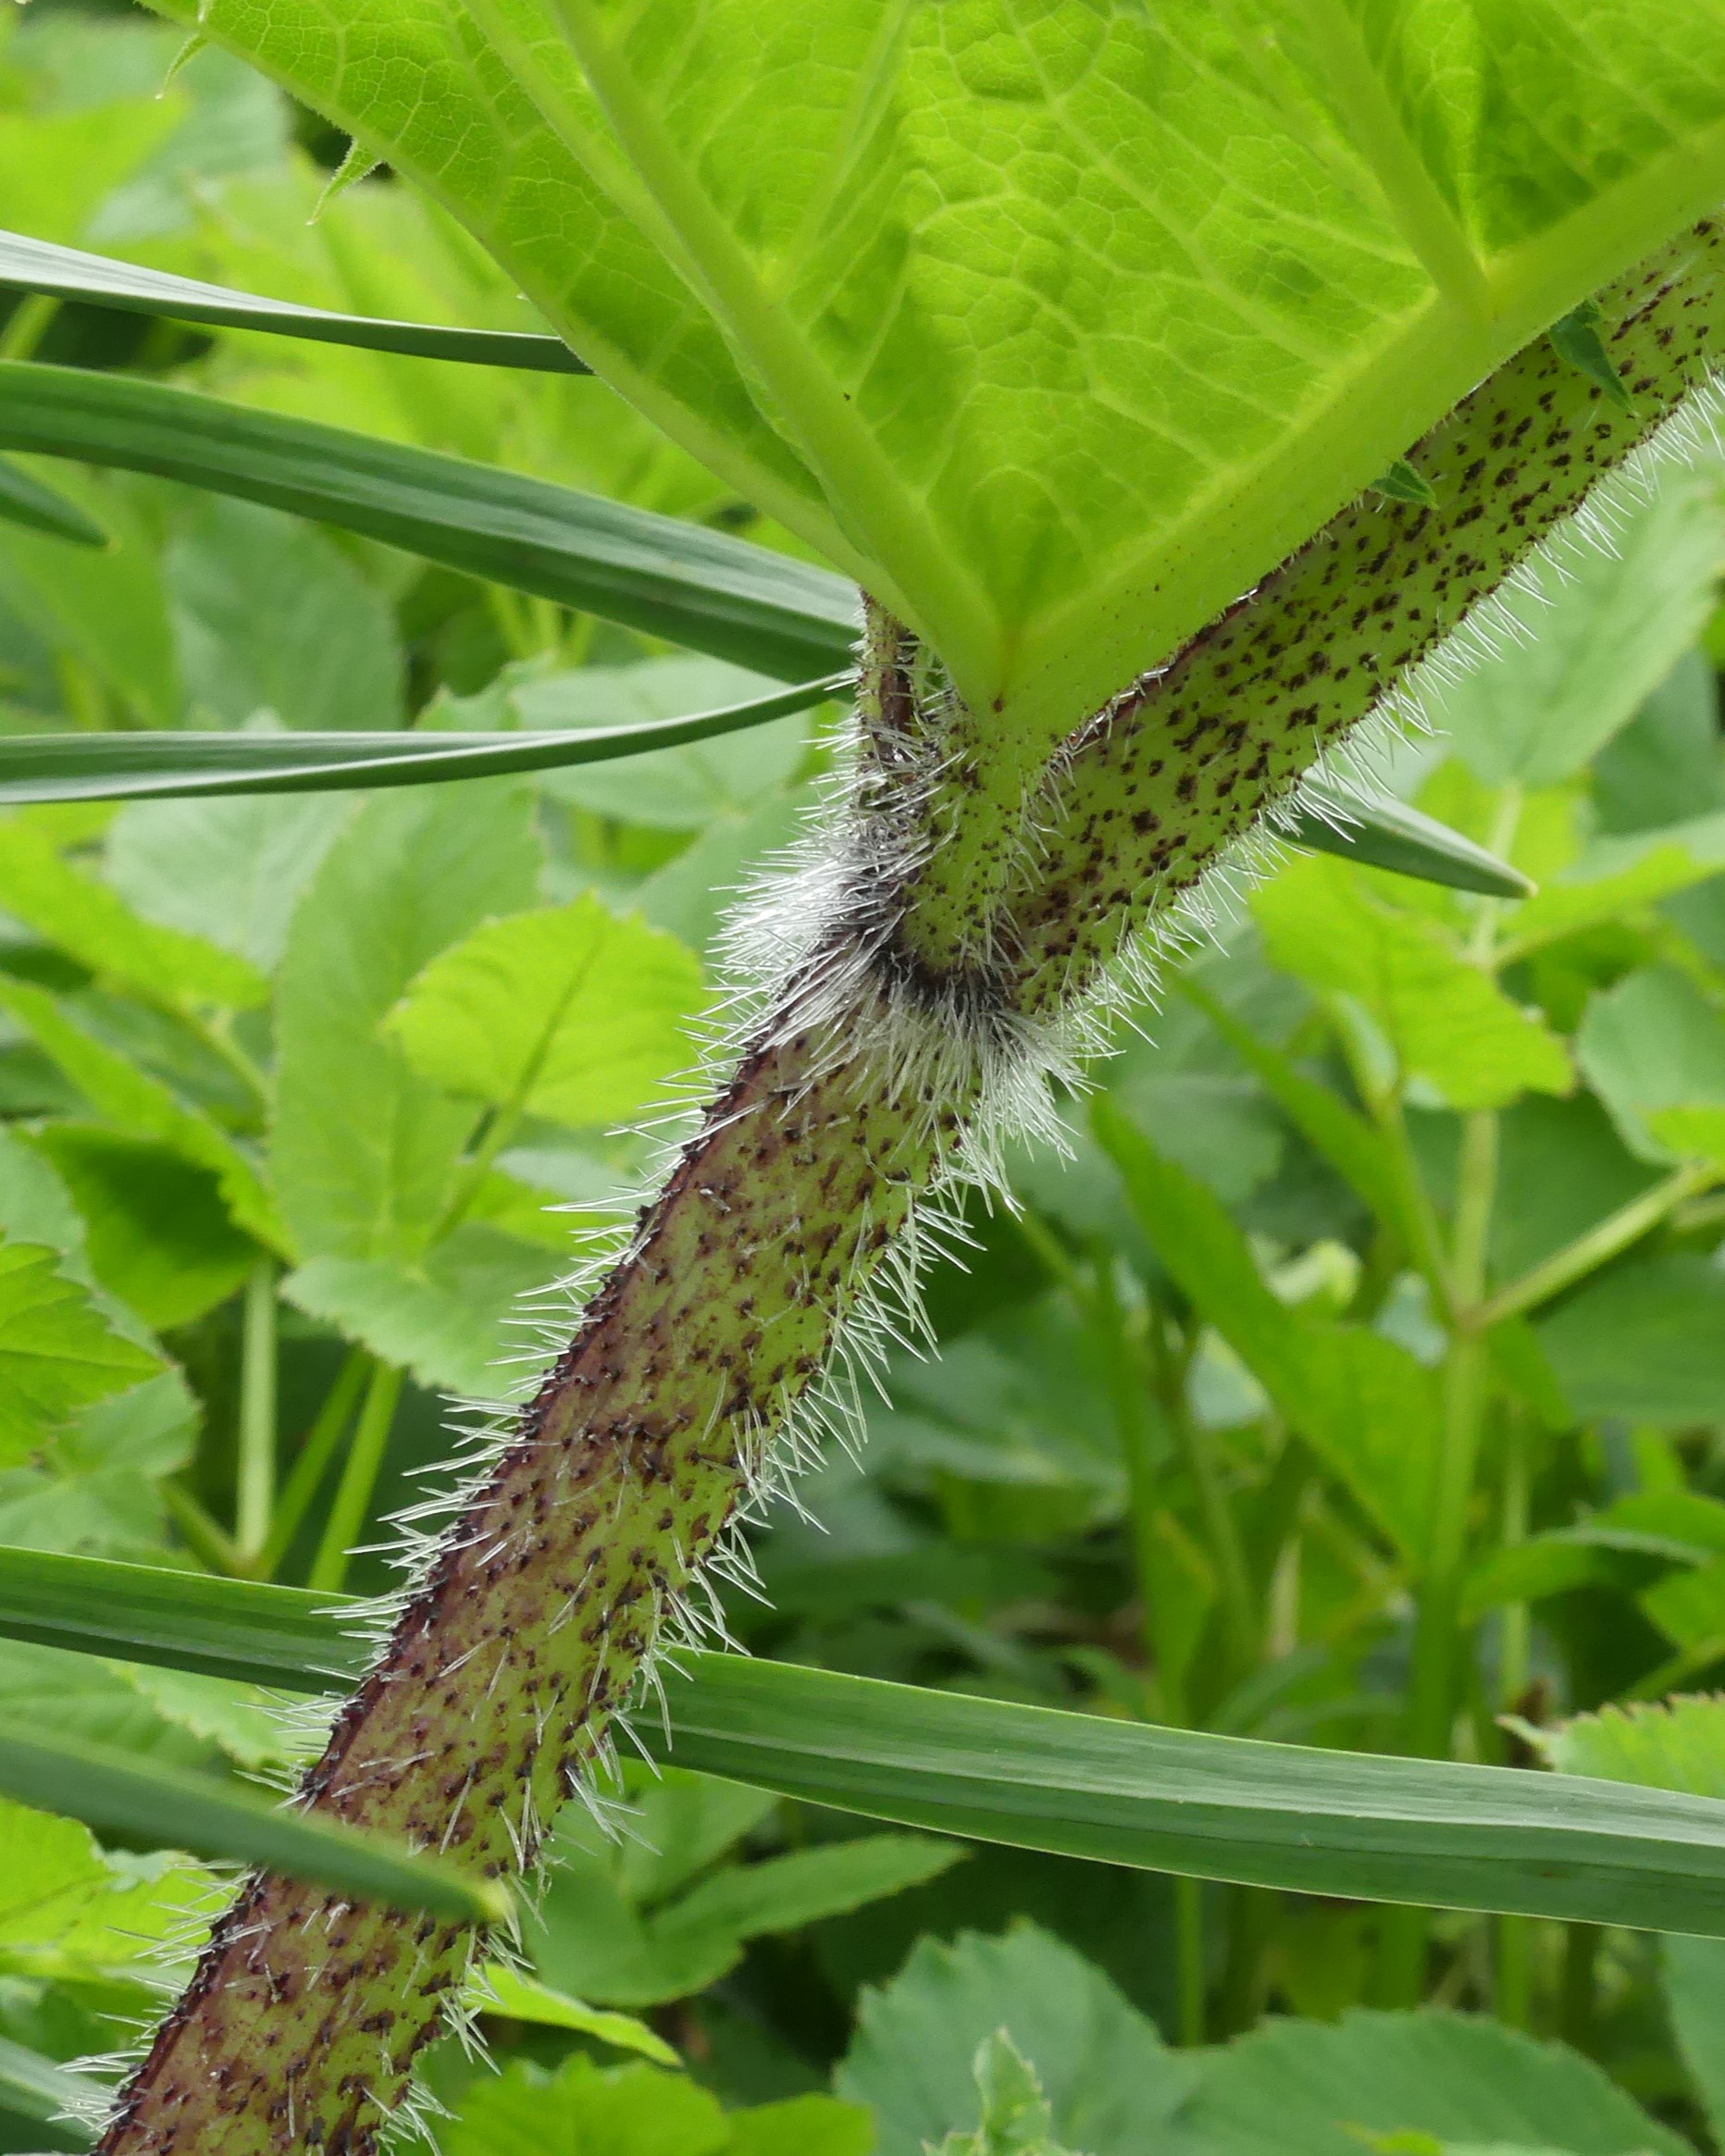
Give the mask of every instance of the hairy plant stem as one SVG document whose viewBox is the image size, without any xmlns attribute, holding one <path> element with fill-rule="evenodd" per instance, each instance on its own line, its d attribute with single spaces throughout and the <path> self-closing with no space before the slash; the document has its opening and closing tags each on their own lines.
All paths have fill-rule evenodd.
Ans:
<svg viewBox="0 0 1725 2156">
<path fill-rule="evenodd" d="M 835 847 L 846 899 L 792 973 L 560 1359 L 483 1474 L 305 1782 L 301 1802 L 453 1852 L 492 1876 L 531 1865 L 555 1806 L 595 1766 L 664 1626 L 763 1475 L 773 1444 L 923 1193 L 972 1143 L 969 1122 L 986 1094 L 1028 1097 L 1060 1046 L 1046 1035 L 1146 923 L 1180 896 L 1329 743 L 1368 714 L 1707 370 L 1709 352 L 1725 349 L 1711 227 L 1687 237 L 1602 297 L 1607 346 L 1642 409 L 1632 416 L 1541 346 L 1508 365 L 1413 454 L 1439 506 L 1364 502 L 1080 732 L 1011 814 L 964 787 L 964 747 L 977 722 L 937 693 L 930 658 L 877 613 L 869 630 L 855 798 Z M 264 1877 L 247 1885 L 123 2094 L 101 2146 L 105 2156 L 367 2156 L 463 1978 L 468 1945 L 462 1934 Z"/>
</svg>

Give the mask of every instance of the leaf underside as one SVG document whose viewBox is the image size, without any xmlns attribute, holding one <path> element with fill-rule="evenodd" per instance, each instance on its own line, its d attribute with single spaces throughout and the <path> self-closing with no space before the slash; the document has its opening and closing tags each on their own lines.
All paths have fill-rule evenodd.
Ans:
<svg viewBox="0 0 1725 2156">
<path fill-rule="evenodd" d="M 1132 0 L 1001 0 L 990 7 L 789 0 L 765 13 L 747 0 L 214 0 L 199 27 L 278 77 L 465 221 L 572 346 L 670 434 L 917 626 L 1014 743 L 1045 746 L 1173 648 L 1384 473 L 1475 381 L 1725 192 L 1725 9 L 1718 0 L 1604 0 L 1582 13 L 1548 0 L 1483 0 L 1459 44 L 1423 11 L 1352 0 L 1262 0 L 1148 11 Z"/>
</svg>

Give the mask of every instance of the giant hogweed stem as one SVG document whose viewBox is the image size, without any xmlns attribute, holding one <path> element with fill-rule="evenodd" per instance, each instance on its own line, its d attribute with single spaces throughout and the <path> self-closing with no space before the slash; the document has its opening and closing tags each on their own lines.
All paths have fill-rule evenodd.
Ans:
<svg viewBox="0 0 1725 2156">
<path fill-rule="evenodd" d="M 1718 231 L 1706 225 L 1601 297 L 1610 350 L 1643 416 L 1630 415 L 1542 345 L 1508 365 L 1414 453 L 1439 505 L 1362 502 L 1077 737 L 1050 772 L 1021 830 L 1000 833 L 992 874 L 969 891 L 952 886 L 939 838 L 953 803 L 962 813 L 967 719 L 928 694 L 931 664 L 896 624 L 870 612 L 852 812 L 838 837 L 839 898 L 536 1398 L 526 1409 L 405 1605 L 374 1672 L 340 1716 L 303 1801 L 454 1852 L 494 1875 L 531 1864 L 553 1809 L 599 1758 L 665 1622 L 763 1476 L 789 1416 L 916 1205 L 964 1144 L 968 1118 L 1053 1052 L 1039 1035 L 1326 747 L 1365 715 L 1707 376 L 1721 337 Z M 120 2099 L 100 2147 L 106 2156 L 368 2156 L 464 1975 L 468 1942 L 457 1933 L 263 1877 L 245 1887 Z"/>
<path fill-rule="evenodd" d="M 920 1106 L 869 1095 L 855 1066 L 803 1033 L 748 1053 L 518 1428 L 405 1609 L 377 1668 L 342 1713 L 304 1792 L 316 1808 L 372 1822 L 498 1876 L 529 1863 L 573 1774 L 587 1774 L 666 1616 L 755 1481 L 783 1410 L 823 1366 L 835 1321 L 931 1171 L 937 1143 Z M 187 1993 L 162 2027 L 102 2145 L 105 2150 L 245 2156 L 292 2150 L 368 2151 L 467 1964 L 460 1933 L 266 1877 L 253 1880 L 220 1924 Z"/>
<path fill-rule="evenodd" d="M 1150 917 L 1169 908 L 1327 749 L 1406 691 L 1409 675 L 1693 394 L 1707 387 L 1725 354 L 1725 224 L 1710 221 L 1682 235 L 1596 297 L 1604 346 L 1628 392 L 1631 409 L 1542 339 L 1506 363 L 1409 454 L 1435 498 L 1431 507 L 1370 494 L 1343 511 L 1309 543 L 1082 729 L 1027 802 L 1022 828 L 995 841 L 1011 872 L 984 950 L 940 852 L 900 895 L 899 940 L 910 963 L 933 973 L 991 967 L 999 997 L 1025 1015 L 1052 1012 L 1084 991 Z"/>
</svg>

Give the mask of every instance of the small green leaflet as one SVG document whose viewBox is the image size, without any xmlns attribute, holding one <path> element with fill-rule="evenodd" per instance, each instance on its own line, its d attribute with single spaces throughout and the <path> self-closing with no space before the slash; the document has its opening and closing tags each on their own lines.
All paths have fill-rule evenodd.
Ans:
<svg viewBox="0 0 1725 2156">
<path fill-rule="evenodd" d="M 1547 334 L 1554 348 L 1565 361 L 1599 386 L 1613 402 L 1625 411 L 1634 411 L 1634 399 L 1610 359 L 1599 330 L 1605 318 L 1597 304 L 1588 299 L 1557 321 Z"/>
<path fill-rule="evenodd" d="M 622 2012 L 591 2006 L 524 1975 L 500 1962 L 482 1964 L 469 1979 L 464 2001 L 470 2009 L 536 2026 L 570 2030 L 623 2050 L 634 2051 L 664 2066 L 675 2068 L 681 2063 L 676 2052 L 645 2023 Z"/>
<path fill-rule="evenodd" d="M 1307 780 L 1297 798 L 1292 838 L 1301 847 L 1480 895 L 1516 898 L 1526 898 L 1535 887 L 1529 877 L 1458 832 L 1388 796 L 1367 798 L 1348 788 Z"/>
<path fill-rule="evenodd" d="M 26 1460 L 78 1409 L 152 1377 L 162 1367 L 155 1355 L 113 1331 L 94 1307 L 85 1288 L 59 1273 L 60 1252 L 28 1243 L 0 1242 L 0 1461 L 12 1466 Z"/>
<path fill-rule="evenodd" d="M 1407 459 L 1396 459 L 1370 489 L 1388 500 L 1422 507 L 1435 507 L 1439 497 L 1430 484 Z"/>
<path fill-rule="evenodd" d="M 145 919 L 132 911 L 110 886 L 66 861 L 43 831 L 17 819 L 6 823 L 0 849 L 0 906 L 99 976 L 111 976 L 145 998 L 172 1010 L 182 1005 L 214 1004 L 232 1009 L 249 1008 L 267 1000 L 268 981 L 245 960 L 197 936 Z"/>
<path fill-rule="evenodd" d="M 558 338 L 542 334 L 483 330 L 371 318 L 304 307 L 140 266 L 8 231 L 0 231 L 0 287 L 182 321 L 247 328 L 372 350 L 546 372 L 584 374 L 591 372 Z"/>
<path fill-rule="evenodd" d="M 980 2100 L 980 2120 L 974 2133 L 951 2132 L 941 2145 L 937 2156 L 1067 2156 L 1054 2142 L 1051 2111 L 1035 2068 L 1024 2059 L 1003 2028 L 986 2038 L 975 2054 L 973 2071 Z"/>
<path fill-rule="evenodd" d="M 803 2095 L 726 2113 L 716 2096 L 691 2078 L 638 2061 L 605 2068 L 578 2052 L 565 2059 L 554 2074 L 519 2058 L 496 2075 L 482 2074 L 468 2083 L 453 2117 L 439 2125 L 439 2145 L 447 2156 L 547 2156 L 547 2151 L 590 2152 L 590 2156 L 872 2156 L 875 2144 L 874 2121 L 864 2110 L 822 2094 Z"/>
</svg>

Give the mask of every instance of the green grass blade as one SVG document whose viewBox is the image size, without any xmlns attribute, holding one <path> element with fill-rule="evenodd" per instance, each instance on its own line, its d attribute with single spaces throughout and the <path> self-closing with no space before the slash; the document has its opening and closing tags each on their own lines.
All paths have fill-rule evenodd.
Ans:
<svg viewBox="0 0 1725 2156">
<path fill-rule="evenodd" d="M 257 329 L 297 338 L 391 353 L 546 372 L 587 374 L 591 371 L 559 338 L 547 334 L 482 330 L 347 315 L 267 298 L 140 266 L 14 233 L 0 230 L 0 287 L 186 322 Z"/>
<path fill-rule="evenodd" d="M 88 2146 L 94 2134 L 68 2122 L 67 2113 L 91 2097 L 93 2085 L 57 2063 L 10 2039 L 0 2037 L 0 2110 L 31 2120 L 35 2125 L 56 2126 L 64 2146 Z"/>
<path fill-rule="evenodd" d="M 332 1598 L 293 1589 L 32 1549 L 0 1546 L 0 1636 L 157 1666 L 303 1691 L 327 1690 L 352 1681 L 366 1667 L 366 1650 L 330 1614 Z"/>
<path fill-rule="evenodd" d="M 1725 1804 L 1660 1796 L 1599 1781 L 1562 1783 L 1521 1771 L 1334 1752 L 1128 1723 L 715 1654 L 693 1658 L 693 1683 L 667 1685 L 674 1745 L 642 1721 L 649 1749 L 678 1765 L 895 1822 L 1070 1855 L 1314 1893 L 1725 1935 Z"/>
<path fill-rule="evenodd" d="M 262 735 L 216 731 L 37 735 L 0 737 L 0 807 L 62 800 L 364 789 L 426 784 L 614 760 L 729 733 L 809 708 L 847 690 L 845 676 L 830 676 L 747 702 L 709 712 L 615 728 L 522 733 L 287 733 Z"/>
<path fill-rule="evenodd" d="M 470 1877 L 441 1859 L 418 1855 L 379 1835 L 318 1815 L 285 1810 L 260 1793 L 96 1744 L 62 1738 L 45 1739 L 0 1731 L 0 1791 L 23 1803 L 81 1820 L 99 1832 L 118 1833 L 207 1858 L 236 1860 L 396 1907 L 469 1923 L 505 1921 L 509 1899 L 494 1883 Z"/>
<path fill-rule="evenodd" d="M 836 576 L 716 531 L 474 462 L 224 403 L 186 390 L 119 376 L 17 362 L 0 362 L 0 446 L 143 472 L 265 503 L 364 534 L 471 575 L 521 589 L 791 681 L 848 663 L 859 626 L 855 589 Z"/>
<path fill-rule="evenodd" d="M 1321 787 L 1309 782 L 1303 787 L 1293 836 L 1302 846 L 1419 879 L 1487 896 L 1523 899 L 1535 889 L 1533 883 L 1520 871 L 1451 828 L 1391 798 L 1371 799 L 1334 785 Z"/>
<path fill-rule="evenodd" d="M 84 546 L 102 547 L 107 543 L 107 534 L 84 511 L 6 460 L 0 459 L 0 518 Z"/>
<path fill-rule="evenodd" d="M 667 1681 L 672 1746 L 641 1716 L 644 1741 L 678 1765 L 894 1822 L 1059 1853 L 1318 1893 L 1725 1935 L 1725 1804 L 1605 1781 L 1297 1747 L 1132 1724 L 721 1654 L 689 1654 L 689 1679 Z M 311 1691 L 362 1669 L 367 1650 L 343 1630 L 341 1599 L 80 1558 L 0 1550 L 0 1634 Z"/>
</svg>

